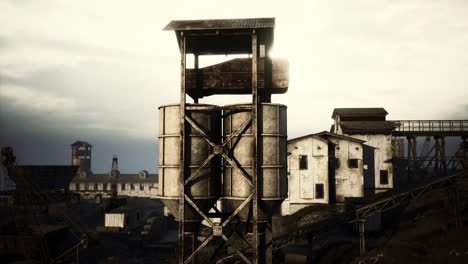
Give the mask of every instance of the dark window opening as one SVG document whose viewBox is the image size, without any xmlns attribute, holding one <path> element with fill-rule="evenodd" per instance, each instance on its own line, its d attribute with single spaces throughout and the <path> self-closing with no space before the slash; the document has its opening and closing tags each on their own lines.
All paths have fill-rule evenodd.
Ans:
<svg viewBox="0 0 468 264">
<path fill-rule="evenodd" d="M 315 187 L 315 198 L 318 199 L 323 199 L 324 197 L 324 185 L 322 184 L 316 184 Z"/>
<path fill-rule="evenodd" d="M 140 184 L 140 191 L 143 191 L 144 189 L 144 184 Z"/>
<path fill-rule="evenodd" d="M 98 184 L 94 184 L 94 190 L 98 190 Z"/>
<path fill-rule="evenodd" d="M 349 159 L 348 162 L 348 167 L 351 168 L 358 168 L 358 159 Z"/>
<path fill-rule="evenodd" d="M 125 190 L 125 184 L 121 184 L 121 190 Z"/>
<path fill-rule="evenodd" d="M 131 185 L 130 183 L 130 188 L 131 190 L 135 190 L 135 187 L 133 183 Z"/>
<path fill-rule="evenodd" d="M 389 183 L 388 175 L 388 171 L 386 170 L 380 170 L 380 184 L 383 184 L 384 185 Z"/>
<path fill-rule="evenodd" d="M 331 167 L 336 169 L 340 167 L 340 160 L 337 158 L 330 158 L 331 166 Z"/>
<path fill-rule="evenodd" d="M 85 183 L 85 190 L 89 190 L 89 186 L 88 183 Z"/>
<path fill-rule="evenodd" d="M 307 163 L 308 163 L 307 160 L 307 155 L 300 155 L 299 158 L 299 169 L 306 169 L 308 168 Z"/>
<path fill-rule="evenodd" d="M 75 184 L 75 190 L 79 190 L 79 184 Z"/>
</svg>

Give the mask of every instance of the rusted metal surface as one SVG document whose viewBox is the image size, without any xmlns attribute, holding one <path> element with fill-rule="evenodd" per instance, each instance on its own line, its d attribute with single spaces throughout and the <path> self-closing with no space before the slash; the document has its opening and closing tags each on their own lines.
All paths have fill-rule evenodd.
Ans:
<svg viewBox="0 0 468 264">
<path fill-rule="evenodd" d="M 231 60 L 199 69 L 187 69 L 186 82 L 187 93 L 193 98 L 199 98 L 215 94 L 251 94 L 252 74 L 252 66 L 251 59 L 247 58 L 239 58 Z M 259 57 L 257 69 L 257 83 L 258 89 L 266 89 L 262 92 L 273 94 L 281 94 L 287 92 L 289 84 L 289 65 L 286 60 L 276 59 L 272 59 L 272 67 L 268 69 L 272 75 L 270 84 L 267 84 L 266 72 L 266 60 Z"/>
<path fill-rule="evenodd" d="M 219 19 L 197 20 L 174 20 L 169 23 L 163 30 L 169 31 L 176 30 L 195 30 L 218 29 L 247 29 L 270 28 L 275 28 L 275 18 L 249 18 L 247 19 Z"/>
</svg>

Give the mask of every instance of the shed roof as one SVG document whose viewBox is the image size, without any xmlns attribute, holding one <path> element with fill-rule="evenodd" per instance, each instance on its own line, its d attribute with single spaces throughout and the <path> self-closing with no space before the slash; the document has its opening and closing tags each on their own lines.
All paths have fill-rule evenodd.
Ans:
<svg viewBox="0 0 468 264">
<path fill-rule="evenodd" d="M 81 146 L 93 146 L 87 142 L 83 141 L 77 141 L 73 143 L 72 142 L 71 146 L 78 146 L 76 145 Z"/>
<path fill-rule="evenodd" d="M 326 131 L 321 132 L 314 135 L 316 135 L 322 137 L 332 137 L 336 138 L 350 141 L 362 144 L 362 143 L 366 142 L 366 141 L 358 139 L 348 136 L 334 133 Z"/>
<path fill-rule="evenodd" d="M 308 138 L 314 138 L 321 141 L 328 143 L 328 141 L 327 140 L 320 137 L 315 134 L 308 134 L 303 136 L 302 136 L 291 139 L 288 140 L 288 144 L 289 143 L 297 141 Z"/>
<path fill-rule="evenodd" d="M 383 108 L 335 108 L 332 114 L 333 119 L 337 116 L 335 115 L 348 116 L 385 116 L 389 113 Z"/>
<path fill-rule="evenodd" d="M 395 127 L 395 122 L 387 121 L 341 121 L 340 125 L 344 133 L 350 134 L 355 133 L 391 133 Z"/>
<path fill-rule="evenodd" d="M 275 28 L 275 18 L 248 18 L 246 19 L 214 19 L 192 20 L 174 20 L 169 23 L 163 30 L 169 31 L 174 30 L 188 31 L 191 30 L 201 30 L 224 29 L 245 29 L 268 28 Z"/>
</svg>

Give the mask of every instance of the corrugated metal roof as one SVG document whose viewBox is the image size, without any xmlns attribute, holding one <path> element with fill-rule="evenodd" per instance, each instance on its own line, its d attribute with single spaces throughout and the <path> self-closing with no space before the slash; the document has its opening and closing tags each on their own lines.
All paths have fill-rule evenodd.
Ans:
<svg viewBox="0 0 468 264">
<path fill-rule="evenodd" d="M 198 30 L 221 29 L 245 29 L 268 28 L 275 28 L 275 18 L 248 18 L 246 19 L 219 19 L 197 20 L 174 20 L 169 23 L 163 30 L 169 31 L 172 30 Z"/>
<path fill-rule="evenodd" d="M 328 142 L 327 140 L 320 137 L 315 134 L 308 134 L 306 135 L 295 138 L 291 139 L 290 138 L 287 142 L 289 143 L 297 141 L 304 139 L 311 138 L 309 137 L 314 138 L 321 141 L 329 143 Z"/>
<path fill-rule="evenodd" d="M 335 108 L 332 114 L 332 118 L 335 118 L 336 115 L 349 116 L 372 116 L 376 115 L 380 116 L 382 115 L 386 115 L 389 113 L 383 108 Z"/>
<path fill-rule="evenodd" d="M 363 144 L 362 143 L 366 142 L 366 141 L 358 139 L 348 136 L 343 135 L 330 132 L 326 131 L 323 131 L 323 132 L 318 133 L 315 135 L 327 138 L 325 137 L 332 137 L 336 138 L 350 141 Z"/>
<path fill-rule="evenodd" d="M 389 133 L 393 130 L 395 126 L 395 122 L 385 121 L 341 121 L 340 125 L 344 133 L 362 133 L 360 132 L 367 133 Z"/>
</svg>

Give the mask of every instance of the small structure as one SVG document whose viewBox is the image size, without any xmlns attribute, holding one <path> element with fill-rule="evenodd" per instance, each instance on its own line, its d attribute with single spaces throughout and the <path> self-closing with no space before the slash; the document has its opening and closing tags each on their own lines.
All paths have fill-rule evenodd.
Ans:
<svg viewBox="0 0 468 264">
<path fill-rule="evenodd" d="M 371 193 L 381 192 L 393 188 L 393 166 L 391 162 L 393 157 L 392 145 L 392 132 L 395 127 L 395 122 L 386 121 L 386 115 L 389 113 L 383 108 L 335 108 L 331 117 L 335 120 L 331 132 L 352 137 L 366 142 L 366 146 L 364 146 L 364 165 L 366 168 L 364 171 L 364 185 L 366 192 Z"/>
<path fill-rule="evenodd" d="M 303 208 L 317 203 L 324 204 L 343 203 L 346 197 L 364 197 L 363 164 L 363 145 L 364 141 L 346 136 L 328 132 L 322 132 L 317 134 L 312 134 L 289 140 L 288 145 L 288 198 L 282 203 L 282 215 L 292 214 Z"/>
<path fill-rule="evenodd" d="M 123 206 L 114 209 L 105 213 L 105 222 L 104 224 L 106 231 L 126 231 L 132 229 L 136 227 L 142 223 L 141 214 L 139 209 L 131 208 Z"/>
</svg>

